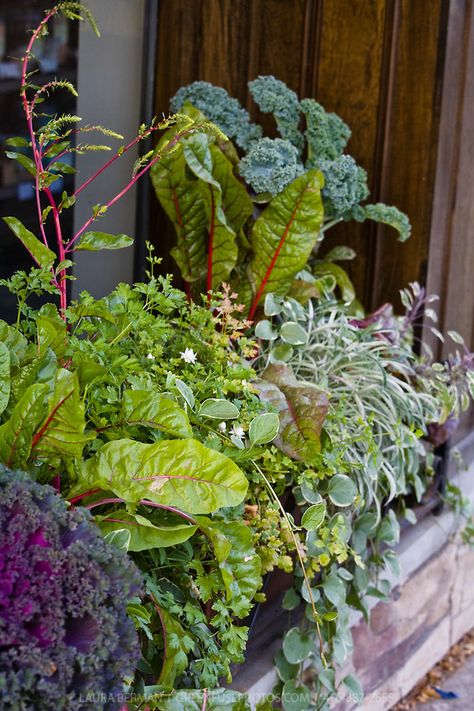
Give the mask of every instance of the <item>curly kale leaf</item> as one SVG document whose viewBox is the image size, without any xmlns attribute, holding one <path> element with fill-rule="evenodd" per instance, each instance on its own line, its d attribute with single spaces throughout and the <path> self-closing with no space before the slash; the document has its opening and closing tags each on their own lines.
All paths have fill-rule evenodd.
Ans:
<svg viewBox="0 0 474 711">
<path fill-rule="evenodd" d="M 270 75 L 268 76 L 260 76 L 248 83 L 251 94 L 255 102 L 263 113 L 272 113 L 275 118 L 281 138 L 289 140 L 297 149 L 300 155 L 304 146 L 304 138 L 298 128 L 300 117 L 300 106 L 296 93 L 287 87 L 285 83 Z"/>
<path fill-rule="evenodd" d="M 206 81 L 197 81 L 179 89 L 170 102 L 171 111 L 178 112 L 186 102 L 200 110 L 209 120 L 217 125 L 229 138 L 234 139 L 239 146 L 244 150 L 248 149 L 252 142 L 262 137 L 262 128 L 250 122 L 250 117 L 247 111 L 241 107 L 237 99 L 230 97 L 225 89 L 217 87 Z"/>
<path fill-rule="evenodd" d="M 329 113 L 318 103 L 313 99 L 303 99 L 300 103 L 300 107 L 306 118 L 306 129 L 305 133 L 308 153 L 306 165 L 306 169 L 317 167 L 320 160 L 334 160 L 341 155 L 351 135 L 350 129 L 341 118 L 334 113 Z"/>
<path fill-rule="evenodd" d="M 303 173 L 304 169 L 298 158 L 298 151 L 288 140 L 264 138 L 253 144 L 247 154 L 239 163 L 239 171 L 241 175 L 256 193 L 270 193 L 274 195 L 281 192 L 292 180 Z"/>
<path fill-rule="evenodd" d="M 0 468 L 0 709 L 34 708 L 39 711 L 92 708 L 88 694 L 103 696 L 104 702 L 98 700 L 95 709 L 116 709 L 121 704 L 110 701 L 123 690 L 123 678 L 132 674 L 140 653 L 134 626 L 126 611 L 126 602 L 140 591 L 141 575 L 125 553 L 105 542 L 86 509 L 69 511 L 65 502 L 51 487 L 38 484 L 22 472 Z"/>
<path fill-rule="evenodd" d="M 325 182 L 322 193 L 326 216 L 331 218 L 338 217 L 351 220 L 354 216 L 354 210 L 362 200 L 366 199 L 369 194 L 366 171 L 359 167 L 353 158 L 348 155 L 343 155 L 335 160 L 323 160 L 318 162 L 318 167 L 324 175 Z"/>
<path fill-rule="evenodd" d="M 394 206 L 389 206 L 382 203 L 376 203 L 363 206 L 361 215 L 354 215 L 355 219 L 361 222 L 368 219 L 383 223 L 396 229 L 399 234 L 399 241 L 405 242 L 410 237 L 411 231 L 411 225 L 407 215 Z"/>
</svg>

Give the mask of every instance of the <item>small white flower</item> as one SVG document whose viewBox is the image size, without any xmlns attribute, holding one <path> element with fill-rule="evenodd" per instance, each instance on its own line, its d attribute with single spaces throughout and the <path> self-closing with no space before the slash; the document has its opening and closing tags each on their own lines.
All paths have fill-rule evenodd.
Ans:
<svg viewBox="0 0 474 711">
<path fill-rule="evenodd" d="M 220 422 L 218 426 L 219 431 L 223 433 L 226 432 L 227 427 L 225 422 Z"/>
<path fill-rule="evenodd" d="M 148 353 L 146 357 L 149 360 L 155 360 L 155 356 L 151 353 Z"/>
<path fill-rule="evenodd" d="M 254 556 L 252 555 L 246 555 L 248 556 L 244 556 L 244 561 L 247 562 L 248 562 L 253 559 Z"/>
<path fill-rule="evenodd" d="M 197 354 L 190 348 L 186 348 L 184 352 L 180 352 L 181 359 L 185 361 L 183 362 L 190 363 L 196 363 L 197 358 Z"/>
<path fill-rule="evenodd" d="M 230 432 L 230 434 L 242 440 L 245 435 L 245 431 L 241 426 L 234 424 Z"/>
</svg>

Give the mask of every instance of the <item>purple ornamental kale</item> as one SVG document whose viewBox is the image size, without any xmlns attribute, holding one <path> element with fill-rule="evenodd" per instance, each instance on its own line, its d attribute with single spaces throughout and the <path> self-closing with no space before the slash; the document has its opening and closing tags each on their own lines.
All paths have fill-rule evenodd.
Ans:
<svg viewBox="0 0 474 711">
<path fill-rule="evenodd" d="M 126 612 L 126 602 L 140 591 L 141 579 L 137 569 L 125 553 L 105 542 L 86 509 L 68 510 L 65 502 L 51 487 L 37 484 L 22 472 L 12 472 L 0 466 L 0 706 L 1 710 L 28 709 L 39 711 L 69 709 L 120 709 L 124 677 L 132 674 L 140 653 L 136 632 Z"/>
</svg>

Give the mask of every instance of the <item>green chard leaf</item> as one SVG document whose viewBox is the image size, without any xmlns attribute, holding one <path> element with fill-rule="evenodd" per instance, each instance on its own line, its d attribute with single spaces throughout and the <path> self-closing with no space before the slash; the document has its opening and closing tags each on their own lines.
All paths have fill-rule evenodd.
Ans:
<svg viewBox="0 0 474 711">
<path fill-rule="evenodd" d="M 85 443 L 95 436 L 85 434 L 85 418 L 83 401 L 80 396 L 77 374 L 61 368 L 56 373 L 53 393 L 49 399 L 47 414 L 36 431 L 31 445 L 35 455 L 41 458 L 61 457 L 80 458 Z"/>
<path fill-rule="evenodd" d="M 33 438 L 33 434 L 43 419 L 46 408 L 47 396 L 50 388 L 45 384 L 34 384 L 28 387 L 14 408 L 10 419 L 0 427 L 0 460 L 4 465 L 13 469 L 18 468 L 24 468 L 30 455 Z"/>
<path fill-rule="evenodd" d="M 158 429 L 169 435 L 186 438 L 192 436 L 193 432 L 187 414 L 177 403 L 168 396 L 162 394 L 140 390 L 128 390 L 123 393 L 122 408 L 123 417 L 129 425 L 139 425 L 153 429 Z"/>
<path fill-rule="evenodd" d="M 167 143 L 173 138 L 178 129 L 171 129 L 163 137 L 156 150 L 163 153 L 161 159 L 154 164 L 150 170 L 151 180 L 158 199 L 174 227 L 177 235 L 177 244 L 171 251 L 185 282 L 194 282 L 204 277 L 207 269 L 207 241 L 206 230 L 207 220 L 204 201 L 199 181 L 189 175 L 182 145 L 178 144 L 172 151 L 167 152 L 163 150 Z"/>
<path fill-rule="evenodd" d="M 10 352 L 8 348 L 4 343 L 0 341 L 0 415 L 3 413 L 7 406 L 10 398 L 11 387 L 10 366 Z"/>
<path fill-rule="evenodd" d="M 223 281 L 227 280 L 236 264 L 238 254 L 235 231 L 227 221 L 224 209 L 221 185 L 218 178 L 213 176 L 216 171 L 219 178 L 228 178 L 227 172 L 232 174 L 232 165 L 217 147 L 209 145 L 209 137 L 205 134 L 195 134 L 186 140 L 183 150 L 187 165 L 200 181 L 199 184 L 202 194 L 207 221 L 206 228 L 208 239 L 208 256 L 207 269 L 212 271 L 207 276 L 207 282 L 213 289 L 217 289 Z M 240 190 L 245 190 L 240 184 L 236 193 L 240 195 Z"/>
<path fill-rule="evenodd" d="M 156 548 L 175 546 L 189 539 L 197 531 L 197 526 L 185 523 L 175 525 L 155 524 L 144 516 L 130 513 L 124 509 L 116 510 L 104 517 L 96 517 L 100 527 L 104 534 L 124 529 L 130 532 L 130 540 L 128 546 L 128 550 L 135 552 Z"/>
<path fill-rule="evenodd" d="M 144 499 L 192 513 L 208 513 L 223 507 L 237 505 L 243 501 L 248 487 L 247 479 L 237 465 L 224 455 L 208 448 L 195 439 L 175 440 L 165 440 L 152 444 L 146 444 L 128 439 L 121 439 L 105 444 L 94 457 L 86 461 L 83 465 L 79 483 L 82 488 L 99 488 L 112 491 L 119 497 L 130 503 L 136 503 Z"/>
<path fill-rule="evenodd" d="M 251 264 L 252 279 L 256 288 L 256 294 L 249 315 L 252 319 L 261 298 L 267 293 L 286 294 L 291 286 L 296 274 L 304 268 L 311 253 L 318 240 L 320 228 L 323 220 L 323 209 L 321 197 L 322 175 L 319 171 L 313 169 L 296 178 L 280 193 L 269 204 L 255 222 L 251 237 L 253 256 Z"/>
</svg>

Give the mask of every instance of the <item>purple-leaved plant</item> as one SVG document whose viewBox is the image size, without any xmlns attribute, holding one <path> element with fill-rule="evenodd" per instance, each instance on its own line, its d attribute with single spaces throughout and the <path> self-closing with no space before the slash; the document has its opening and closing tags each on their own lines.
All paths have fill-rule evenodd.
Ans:
<svg viewBox="0 0 474 711">
<path fill-rule="evenodd" d="M 126 611 L 126 602 L 139 593 L 142 585 L 140 574 L 127 554 L 105 541 L 87 511 L 83 509 L 69 510 L 65 501 L 49 486 L 37 484 L 23 472 L 13 472 L 0 467 L 0 709 L 34 708 L 38 711 L 54 709 L 118 709 L 124 677 L 131 675 L 140 656 L 140 650 L 134 626 Z"/>
</svg>

